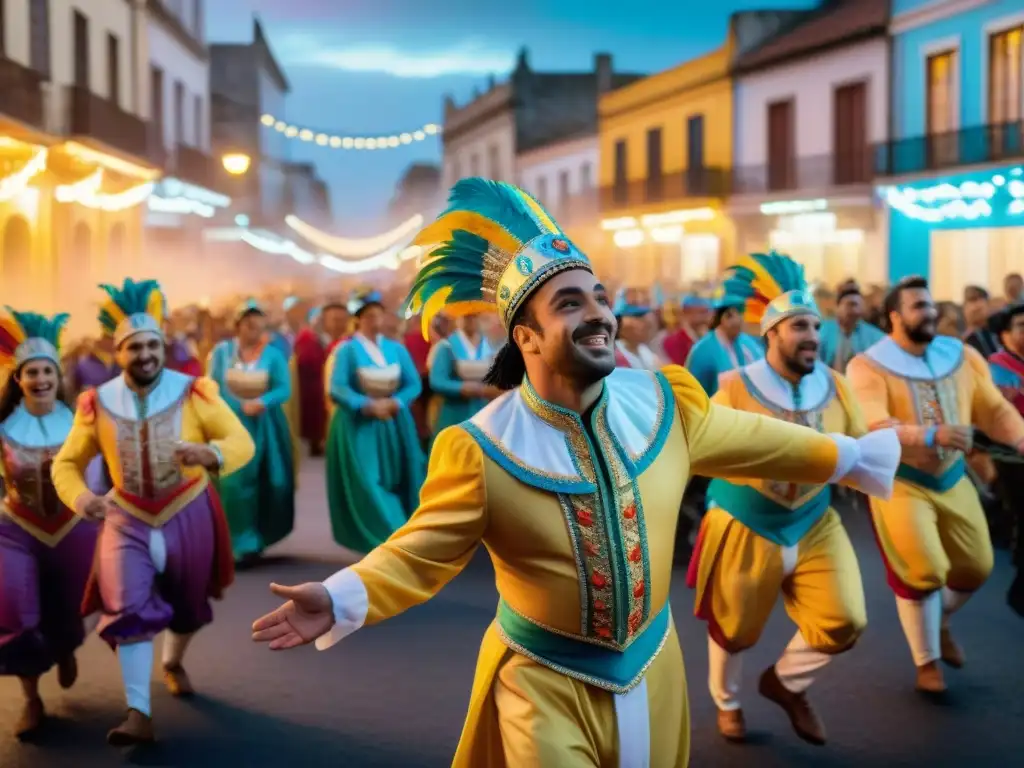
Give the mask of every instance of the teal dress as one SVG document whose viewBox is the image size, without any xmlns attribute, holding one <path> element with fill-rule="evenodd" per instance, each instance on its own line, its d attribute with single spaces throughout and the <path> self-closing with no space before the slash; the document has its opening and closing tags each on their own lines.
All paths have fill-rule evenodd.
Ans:
<svg viewBox="0 0 1024 768">
<path fill-rule="evenodd" d="M 294 528 L 295 472 L 292 436 L 285 408 L 291 396 L 291 377 L 287 360 L 279 349 L 271 344 L 266 345 L 255 362 L 246 365 L 239 357 L 237 340 L 231 339 L 217 344 L 211 354 L 208 375 L 218 383 L 222 396 L 250 433 L 256 446 L 255 456 L 245 467 L 219 480 L 218 485 L 229 526 L 236 560 L 254 556 L 286 537 Z M 244 414 L 241 402 L 254 399 L 262 401 L 265 406 L 264 413 L 254 417 Z"/>
<path fill-rule="evenodd" d="M 328 384 L 329 395 L 334 406 L 329 429 L 326 457 L 328 498 L 333 535 L 338 544 L 364 554 L 379 545 L 407 520 L 417 506 L 420 488 L 425 478 L 425 460 L 410 407 L 422 390 L 419 373 L 404 346 L 380 335 L 374 344 L 358 334 L 337 349 Z M 400 408 L 391 419 L 381 420 L 363 415 L 362 409 L 372 398 L 391 397 L 398 401 Z"/>
<path fill-rule="evenodd" d="M 721 374 L 746 365 L 764 357 L 764 349 L 762 341 L 746 333 L 740 333 L 732 346 L 717 331 L 711 331 L 699 340 L 692 348 L 686 362 L 686 368 L 698 381 L 709 397 L 714 395 L 718 388 L 718 378 Z"/>
<path fill-rule="evenodd" d="M 841 330 L 837 320 L 829 319 L 822 321 L 820 332 L 819 355 L 822 362 L 844 375 L 849 361 L 856 355 L 864 352 L 883 338 L 885 334 L 875 326 L 861 320 L 850 335 L 846 336 Z"/>
<path fill-rule="evenodd" d="M 464 333 L 457 332 L 438 343 L 431 365 L 429 379 L 431 391 L 441 398 L 441 404 L 433 431 L 434 437 L 445 428 L 467 421 L 488 403 L 485 398 L 464 398 L 460 390 L 466 381 L 482 381 L 481 371 L 486 372 L 494 353 L 488 341 L 482 337 L 475 349 Z"/>
</svg>

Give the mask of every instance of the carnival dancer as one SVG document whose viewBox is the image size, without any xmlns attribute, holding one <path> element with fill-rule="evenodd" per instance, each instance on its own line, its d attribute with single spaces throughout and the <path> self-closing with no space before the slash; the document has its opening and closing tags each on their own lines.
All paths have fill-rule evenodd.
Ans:
<svg viewBox="0 0 1024 768">
<path fill-rule="evenodd" d="M 613 307 L 613 311 L 618 325 L 618 335 L 615 342 L 616 358 L 616 365 L 620 367 L 654 370 L 658 370 L 665 364 L 651 349 L 645 341 L 650 338 L 650 327 L 649 318 L 653 311 L 636 291 L 631 291 L 624 288 L 617 293 Z"/>
<path fill-rule="evenodd" d="M 1024 420 L 994 385 L 987 364 L 975 350 L 956 338 L 936 336 L 938 314 L 925 278 L 913 276 L 899 281 L 886 296 L 884 309 L 891 333 L 849 363 L 848 375 L 870 428 L 895 426 L 904 449 L 892 499 L 871 498 L 871 513 L 876 535 L 896 599 L 898 612 L 917 670 L 917 689 L 927 693 L 938 694 L 947 690 L 939 660 L 957 669 L 964 664 L 964 653 L 950 632 L 949 619 L 987 579 L 993 566 L 992 543 L 978 494 L 965 471 L 964 456 L 972 450 L 974 425 L 999 442 L 1024 450 Z"/>
<path fill-rule="evenodd" d="M 480 316 L 474 313 L 457 318 L 455 331 L 436 345 L 436 352 L 432 355 L 429 376 L 430 389 L 440 400 L 436 418 L 430 428 L 435 436 L 444 429 L 469 419 L 490 401 L 500 394 L 499 390 L 482 382 L 493 361 L 494 351 L 480 330 Z"/>
<path fill-rule="evenodd" d="M 835 655 L 851 649 L 866 624 L 865 600 L 856 554 L 831 501 L 828 485 L 717 479 L 708 488 L 709 508 L 703 520 L 687 579 L 696 591 L 696 615 L 709 623 L 709 689 L 718 711 L 718 730 L 728 740 L 743 741 L 747 732 L 740 696 L 743 653 L 757 643 L 779 594 L 798 630 L 777 663 L 762 673 L 759 692 L 784 709 L 799 737 L 813 744 L 825 744 L 826 732 L 806 693 L 820 669 Z M 839 433 L 860 439 L 868 430 L 846 379 L 817 359 L 821 317 L 806 284 L 803 268 L 785 256 L 756 254 L 741 260 L 726 283 L 730 295 L 746 297 L 745 321 L 758 324 L 766 341 L 766 358 L 723 375 L 712 403 L 808 426 L 821 432 Z M 881 441 L 875 452 L 890 480 L 872 490 L 888 497 L 900 455 L 899 441 L 890 429 L 875 436 Z"/>
<path fill-rule="evenodd" d="M 454 763 L 458 768 L 519 767 L 556 768 L 615 765 L 684 768 L 689 757 L 689 721 L 683 660 L 667 599 L 671 574 L 673 528 L 689 473 L 730 474 L 739 472 L 797 482 L 821 483 L 860 471 L 865 457 L 857 441 L 710 404 L 699 384 L 680 366 L 659 372 L 615 367 L 615 322 L 607 296 L 587 261 L 535 199 L 511 185 L 473 178 L 455 184 L 448 209 L 416 239 L 427 251 L 411 294 L 412 309 L 424 308 L 424 323 L 445 304 L 456 313 L 494 301 L 510 340 L 498 355 L 488 380 L 508 392 L 466 422 L 439 434 L 418 511 L 389 541 L 323 584 L 271 588 L 288 603 L 254 623 L 254 638 L 282 650 L 313 641 L 323 650 L 364 625 L 378 623 L 432 597 L 468 564 L 482 542 L 494 561 L 500 596 L 497 617 L 483 638 L 468 716 Z"/>
<path fill-rule="evenodd" d="M 994 337 L 1001 346 L 1001 350 L 989 357 L 994 381 L 1011 404 L 1024 416 L 1024 302 L 1009 305 L 990 317 L 989 327 Z M 1018 463 L 1002 462 L 998 466 L 998 480 L 1003 501 L 1011 514 L 1016 534 L 1014 542 L 1013 561 L 1016 568 L 1016 576 L 1007 594 L 1007 602 L 1017 614 L 1024 616 L 1024 466 Z"/>
<path fill-rule="evenodd" d="M 665 358 L 670 363 L 684 365 L 693 347 L 705 334 L 710 321 L 711 305 L 706 299 L 691 295 L 687 295 L 682 298 L 680 305 L 681 312 L 678 327 L 666 336 L 664 343 Z"/>
<path fill-rule="evenodd" d="M 850 283 L 839 288 L 837 295 L 836 312 L 835 318 L 823 319 L 820 334 L 819 356 L 824 363 L 840 373 L 845 373 L 849 361 L 855 356 L 865 351 L 885 336 L 883 332 L 863 319 L 865 308 L 864 300 L 858 285 Z"/>
<path fill-rule="evenodd" d="M 294 356 L 298 382 L 298 391 L 292 395 L 297 400 L 300 426 L 299 435 L 307 442 L 311 456 L 322 456 L 324 449 L 325 427 L 327 419 L 324 398 L 324 372 L 327 356 L 327 341 L 322 329 L 322 309 L 316 308 L 310 311 L 309 322 L 296 336 L 294 344 Z"/>
<path fill-rule="evenodd" d="M 380 294 L 372 290 L 355 294 L 348 307 L 359 328 L 351 340 L 336 349 L 327 385 L 334 406 L 327 440 L 327 488 L 333 534 L 337 543 L 358 552 L 368 552 L 390 536 L 414 511 L 425 471 L 424 458 L 409 405 L 421 394 L 420 378 L 405 347 L 379 334 L 384 311 Z"/>
<path fill-rule="evenodd" d="M 295 340 L 299 332 L 307 326 L 310 308 L 308 302 L 300 297 L 292 295 L 286 298 L 283 303 L 284 321 L 278 328 L 270 332 L 271 343 L 282 353 L 286 360 L 290 360 L 293 354 Z"/>
<path fill-rule="evenodd" d="M 95 388 L 117 377 L 120 371 L 114 358 L 114 351 L 111 346 L 110 340 L 106 338 L 100 338 L 89 344 L 87 352 L 76 361 L 69 373 L 68 394 L 71 399 L 77 399 L 78 395 L 90 389 Z"/>
<path fill-rule="evenodd" d="M 288 364 L 278 349 L 266 340 L 266 313 L 257 301 L 249 299 L 240 306 L 235 315 L 236 338 L 220 342 L 213 350 L 208 367 L 210 377 L 218 386 L 223 398 L 248 431 L 256 447 L 255 458 L 229 476 L 220 479 L 219 490 L 232 538 L 232 547 L 236 564 L 258 557 L 264 550 L 288 536 L 294 527 L 295 497 L 295 466 L 291 432 L 285 408 L 291 397 L 291 375 Z"/>
<path fill-rule="evenodd" d="M 713 302 L 713 314 L 710 326 L 711 331 L 703 336 L 692 348 L 686 362 L 686 367 L 701 385 L 710 397 L 717 391 L 719 375 L 763 358 L 764 350 L 762 342 L 743 331 L 744 298 L 730 295 L 720 287 Z"/>
<path fill-rule="evenodd" d="M 68 315 L 46 316 L 10 311 L 10 316 L 0 318 L 0 367 L 9 364 L 13 372 L 0 393 L 0 473 L 3 479 L 4 498 L 0 502 L 0 675 L 18 676 L 25 698 L 23 711 L 14 728 L 19 738 L 33 735 L 44 721 L 45 711 L 39 691 L 39 677 L 57 664 L 59 685 L 66 690 L 76 682 L 78 671 L 75 655 L 86 635 L 80 608 L 93 559 L 99 528 L 94 522 L 81 520 L 57 498 L 50 476 L 50 464 L 71 429 L 74 414 L 63 402 L 60 348 L 61 335 Z"/>
<path fill-rule="evenodd" d="M 164 368 L 163 296 L 156 281 L 126 280 L 122 288 L 102 286 L 108 295 L 99 315 L 104 333 L 112 337 L 122 375 L 79 398 L 74 424 L 51 469 L 59 499 L 85 518 L 105 520 L 94 567 L 82 606 L 84 615 L 102 609 L 98 635 L 117 651 L 129 710 L 125 722 L 108 733 L 108 743 L 123 746 L 154 740 L 150 699 L 154 636 L 167 629 L 163 644 L 163 668 L 167 687 L 173 695 L 189 695 L 193 689 L 182 665 L 185 650 L 194 633 L 213 619 L 209 597 L 220 597 L 233 578 L 230 536 L 220 503 L 209 483 L 209 473 L 227 476 L 254 457 L 253 439 L 218 393 L 217 385 L 209 378 L 196 379 Z M 85 486 L 83 471 L 90 460 L 101 452 L 111 470 L 115 488 L 108 496 L 97 496 Z"/>
</svg>

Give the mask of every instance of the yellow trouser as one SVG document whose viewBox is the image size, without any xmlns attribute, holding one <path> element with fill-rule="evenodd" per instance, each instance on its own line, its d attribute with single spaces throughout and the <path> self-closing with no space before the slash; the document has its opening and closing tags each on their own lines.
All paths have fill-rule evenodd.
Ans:
<svg viewBox="0 0 1024 768">
<path fill-rule="evenodd" d="M 699 558 L 696 575 L 697 615 L 708 622 L 712 639 L 729 653 L 737 653 L 756 644 L 781 592 L 787 612 L 809 647 L 826 654 L 835 654 L 851 648 L 866 625 L 866 607 L 860 571 L 854 550 L 838 514 L 831 507 L 794 548 L 784 548 L 760 536 L 720 508 L 712 507 L 705 515 L 695 557 Z"/>
<path fill-rule="evenodd" d="M 978 494 L 967 476 L 949 491 L 939 493 L 897 480 L 891 500 L 871 499 L 872 520 L 889 577 L 889 583 L 897 596 L 913 600 L 946 586 L 957 592 L 974 592 L 986 581 L 993 567 L 993 550 L 985 516 Z"/>
</svg>

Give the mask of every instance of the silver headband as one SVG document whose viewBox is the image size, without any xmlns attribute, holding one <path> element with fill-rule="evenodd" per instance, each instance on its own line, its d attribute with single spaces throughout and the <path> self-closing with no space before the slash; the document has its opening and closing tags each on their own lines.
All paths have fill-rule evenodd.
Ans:
<svg viewBox="0 0 1024 768">
<path fill-rule="evenodd" d="M 113 336 L 114 346 L 118 347 L 129 338 L 140 333 L 149 332 L 155 333 L 163 339 L 164 335 L 159 322 L 151 315 L 144 313 L 136 313 L 129 316 L 118 325 Z"/>
<path fill-rule="evenodd" d="M 60 357 L 58 351 L 54 345 L 45 339 L 36 337 L 27 339 L 16 348 L 14 357 L 16 369 L 31 360 L 40 359 L 48 359 L 60 367 Z"/>
</svg>

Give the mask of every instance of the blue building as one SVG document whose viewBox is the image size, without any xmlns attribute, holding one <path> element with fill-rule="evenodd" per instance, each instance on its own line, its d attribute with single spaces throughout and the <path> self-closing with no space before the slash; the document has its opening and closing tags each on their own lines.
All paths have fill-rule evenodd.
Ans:
<svg viewBox="0 0 1024 768">
<path fill-rule="evenodd" d="M 889 213 L 889 271 L 892 281 L 912 273 L 928 276 L 937 299 L 961 300 L 965 285 L 982 285 L 998 296 L 1008 272 L 1024 272 L 1024 8 L 1024 0 L 893 0 L 891 21 L 893 82 L 890 122 L 892 140 L 878 149 L 879 196 Z"/>
</svg>

